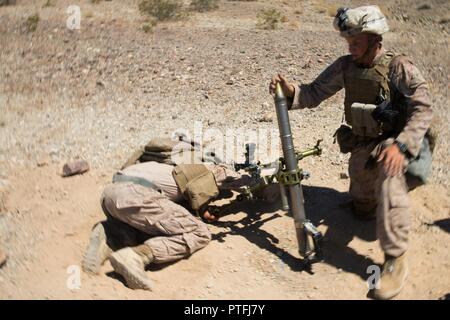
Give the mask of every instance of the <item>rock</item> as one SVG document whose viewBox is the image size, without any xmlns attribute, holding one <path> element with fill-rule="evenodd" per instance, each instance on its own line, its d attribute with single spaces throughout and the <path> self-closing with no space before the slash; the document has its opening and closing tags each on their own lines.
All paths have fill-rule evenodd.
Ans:
<svg viewBox="0 0 450 320">
<path fill-rule="evenodd" d="M 311 60 L 308 59 L 303 65 L 304 66 L 301 66 L 302 69 L 306 69 L 311 67 Z"/>
<path fill-rule="evenodd" d="M 347 173 L 341 172 L 340 175 L 340 179 L 348 179 L 349 177 Z"/>
<path fill-rule="evenodd" d="M 233 85 L 234 84 L 234 80 L 233 79 L 229 79 L 226 83 L 228 85 Z"/>
<path fill-rule="evenodd" d="M 48 165 L 50 161 L 51 160 L 47 157 L 43 157 L 39 159 L 38 159 L 36 163 L 37 166 L 40 167 L 48 166 Z"/>
<path fill-rule="evenodd" d="M 446 17 L 445 17 L 441 19 L 440 19 L 439 23 L 442 24 L 446 24 L 450 22 L 450 16 Z"/>
<path fill-rule="evenodd" d="M 273 118 L 272 115 L 264 115 L 258 119 L 258 122 L 273 122 Z"/>
<path fill-rule="evenodd" d="M 71 176 L 76 174 L 80 174 L 86 172 L 90 169 L 88 162 L 84 160 L 78 160 L 70 162 L 69 162 L 65 164 L 63 168 L 63 172 L 62 176 L 64 177 Z"/>
<path fill-rule="evenodd" d="M 426 3 L 419 5 L 417 8 L 417 10 L 427 10 L 432 9 L 432 5 L 428 3 Z"/>
</svg>

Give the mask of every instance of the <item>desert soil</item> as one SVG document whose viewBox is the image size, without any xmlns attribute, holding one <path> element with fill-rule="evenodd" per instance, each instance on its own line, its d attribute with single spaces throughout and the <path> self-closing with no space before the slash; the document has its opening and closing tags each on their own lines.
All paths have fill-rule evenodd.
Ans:
<svg viewBox="0 0 450 320">
<path fill-rule="evenodd" d="M 307 214 L 324 235 L 325 259 L 304 271 L 299 262 L 292 219 L 276 207 L 258 203 L 244 203 L 210 228 L 214 241 L 188 259 L 147 271 L 157 286 L 153 292 L 128 289 L 107 262 L 98 277 L 81 273 L 80 289 L 70 289 L 71 277 L 80 265 L 92 226 L 104 218 L 99 201 L 101 191 L 132 151 L 156 136 L 167 136 L 182 129 L 192 134 L 196 122 L 219 133 L 239 129 L 275 131 L 277 127 L 272 98 L 268 93 L 268 81 L 278 71 L 297 83 L 310 81 L 331 62 L 346 52 L 346 47 L 331 26 L 332 18 L 326 11 L 335 5 L 336 1 L 219 1 L 219 9 L 209 12 L 192 12 L 181 20 L 158 23 L 151 34 L 141 30 L 146 18 L 138 11 L 138 1 L 87 1 L 57 0 L 53 6 L 43 7 L 44 1 L 19 1 L 14 5 L 0 7 L 0 243 L 10 258 L 0 270 L 0 299 L 367 299 L 367 266 L 383 263 L 383 254 L 375 237 L 375 222 L 358 222 L 342 204 L 348 200 L 347 156 L 340 154 L 331 137 L 341 121 L 343 109 L 341 93 L 314 109 L 290 112 L 295 143 L 300 150 L 314 145 L 317 139 L 323 139 L 324 155 L 303 160 L 300 165 L 312 175 L 304 184 Z M 413 222 L 408 253 L 410 272 L 406 286 L 397 299 L 440 299 L 450 294 L 450 216 L 449 73 L 449 23 L 450 5 L 448 1 L 375 1 L 388 15 L 392 31 L 385 38 L 385 46 L 408 54 L 428 80 L 440 136 L 433 159 L 433 173 L 430 183 L 411 192 Z M 277 30 L 262 30 L 256 26 L 258 10 L 275 7 L 286 16 Z M 67 160 L 85 158 L 92 167 L 86 174 L 61 178 L 62 166 Z M 66 26 L 67 7 L 73 4 L 81 6 L 81 30 L 70 31 Z M 36 11 L 40 18 L 35 32 L 26 32 L 23 22 Z M 350 7 L 365 3 L 361 1 L 342 1 Z"/>
</svg>

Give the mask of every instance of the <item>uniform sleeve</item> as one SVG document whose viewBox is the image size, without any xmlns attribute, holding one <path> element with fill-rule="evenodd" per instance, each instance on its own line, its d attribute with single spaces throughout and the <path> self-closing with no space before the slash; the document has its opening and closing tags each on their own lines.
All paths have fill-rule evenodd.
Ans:
<svg viewBox="0 0 450 320">
<path fill-rule="evenodd" d="M 433 112 L 428 88 L 427 84 L 419 70 L 413 64 L 407 57 L 401 56 L 393 61 L 390 73 L 391 82 L 400 93 L 405 97 L 406 105 L 406 114 L 407 120 L 405 126 L 398 136 L 396 140 L 406 145 L 410 154 L 414 157 L 418 155 L 422 145 L 422 141 L 431 123 Z"/>
<path fill-rule="evenodd" d="M 313 108 L 317 106 L 323 101 L 336 93 L 344 87 L 343 67 L 345 56 L 335 61 L 334 63 L 329 66 L 310 84 L 300 84 L 299 86 L 295 86 L 295 91 L 293 100 L 290 109 Z"/>
</svg>

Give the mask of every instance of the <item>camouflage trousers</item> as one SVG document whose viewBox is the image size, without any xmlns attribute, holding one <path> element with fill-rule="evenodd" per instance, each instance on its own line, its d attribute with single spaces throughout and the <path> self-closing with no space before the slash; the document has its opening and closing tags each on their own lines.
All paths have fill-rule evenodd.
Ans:
<svg viewBox="0 0 450 320">
<path fill-rule="evenodd" d="M 381 246 L 386 254 L 397 257 L 404 253 L 407 249 L 408 245 L 408 236 L 411 224 L 410 209 L 411 206 L 408 191 L 417 186 L 416 182 L 405 174 L 401 174 L 390 178 L 386 173 L 384 167 L 381 163 L 370 168 L 366 168 L 367 161 L 376 144 L 372 144 L 359 146 L 352 151 L 349 162 L 350 192 L 356 210 L 367 211 L 376 210 L 377 223 L 376 221 L 377 235 Z"/>
<path fill-rule="evenodd" d="M 104 190 L 101 201 L 106 214 L 111 216 L 130 226 L 138 232 L 148 235 L 144 243 L 150 247 L 154 256 L 154 263 L 164 263 L 181 259 L 188 256 L 207 245 L 211 239 L 211 235 L 207 225 L 200 220 L 196 218 L 187 210 L 183 207 L 175 203 L 157 191 L 131 182 L 121 182 L 108 185 Z"/>
</svg>

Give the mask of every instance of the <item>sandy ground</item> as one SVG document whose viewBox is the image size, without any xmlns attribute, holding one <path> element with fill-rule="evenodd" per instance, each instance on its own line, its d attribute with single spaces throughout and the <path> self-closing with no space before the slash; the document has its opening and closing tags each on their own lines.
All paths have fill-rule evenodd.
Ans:
<svg viewBox="0 0 450 320">
<path fill-rule="evenodd" d="M 58 1 L 55 7 L 43 8 L 40 2 L 19 1 L 15 6 L 0 7 L 1 78 L 0 85 L 1 189 L 0 242 L 9 255 L 8 263 L 0 269 L 0 299 L 366 299 L 368 266 L 383 263 L 383 256 L 375 236 L 375 223 L 356 221 L 342 204 L 349 200 L 347 192 L 349 180 L 345 178 L 347 157 L 339 154 L 331 136 L 339 125 L 342 112 L 340 95 L 316 109 L 290 113 L 297 147 L 305 148 L 324 138 L 324 156 L 305 159 L 300 165 L 312 175 L 304 184 L 307 214 L 325 236 L 325 262 L 312 265 L 312 270 L 303 270 L 299 261 L 292 219 L 274 205 L 248 202 L 236 207 L 218 223 L 210 226 L 214 241 L 188 259 L 147 270 L 157 287 L 153 292 L 128 289 L 107 262 L 99 276 L 90 276 L 78 271 L 92 226 L 103 218 L 99 200 L 102 189 L 133 149 L 157 135 L 167 135 L 180 128 L 192 129 L 193 121 L 201 121 L 205 128 L 233 128 L 276 129 L 271 97 L 267 93 L 267 81 L 279 69 L 295 81 L 309 81 L 329 63 L 346 52 L 344 44 L 336 41 L 329 16 L 317 9 L 317 5 L 330 5 L 327 1 L 275 2 L 288 19 L 279 30 L 266 31 L 255 28 L 257 10 L 274 6 L 268 1 L 240 2 L 220 1 L 218 11 L 193 14 L 184 20 L 158 24 L 151 35 L 140 31 L 144 19 L 137 10 L 137 2 L 79 2 L 86 17 L 81 32 L 72 32 L 64 29 L 65 9 L 71 1 Z M 440 299 L 450 293 L 450 215 L 448 127 L 448 25 L 440 21 L 449 13 L 446 1 L 429 1 L 431 9 L 417 10 L 418 2 L 406 7 L 405 1 L 375 1 L 389 9 L 394 32 L 387 36 L 386 42 L 410 53 L 429 81 L 442 138 L 435 153 L 432 183 L 411 192 L 413 224 L 409 254 L 410 276 L 398 299 Z M 64 162 L 75 157 L 87 158 L 93 169 L 82 175 L 64 178 L 59 175 Z M 29 34 L 22 31 L 23 20 L 37 10 L 42 18 L 35 33 Z M 78 274 L 80 278 L 79 288 L 72 287 Z M 406 41 L 414 34 L 414 43 Z M 359 1 L 346 1 L 355 6 Z"/>
</svg>

